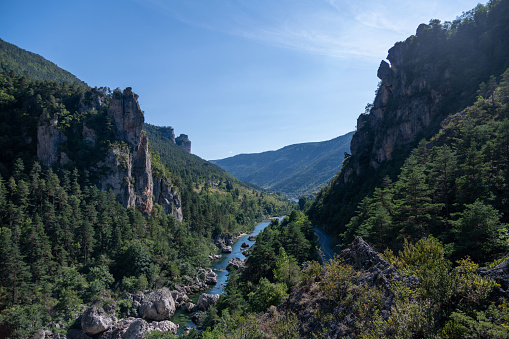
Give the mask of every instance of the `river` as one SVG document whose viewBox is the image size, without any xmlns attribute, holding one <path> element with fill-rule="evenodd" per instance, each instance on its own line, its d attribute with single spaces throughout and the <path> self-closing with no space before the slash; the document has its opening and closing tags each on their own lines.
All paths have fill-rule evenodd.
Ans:
<svg viewBox="0 0 509 339">
<path fill-rule="evenodd" d="M 202 293 L 213 294 L 222 294 L 225 283 L 226 285 L 228 271 L 226 269 L 229 260 L 235 257 L 237 257 L 243 260 L 246 258 L 242 252 L 241 244 L 245 242 L 251 247 L 256 242 L 248 240 L 249 236 L 256 236 L 266 228 L 270 224 L 271 220 L 264 220 L 256 225 L 254 230 L 252 233 L 244 235 L 237 239 L 232 246 L 232 253 L 222 253 L 222 258 L 215 260 L 212 264 L 212 268 L 217 275 L 217 284 L 202 292 Z M 178 308 L 171 320 L 171 321 L 180 326 L 178 334 L 182 334 L 185 327 L 195 328 L 195 324 L 190 319 L 190 314 L 186 313 L 182 308 Z M 196 304 L 201 292 L 191 296 L 191 301 Z M 280 222 L 284 217 L 279 218 Z"/>
</svg>

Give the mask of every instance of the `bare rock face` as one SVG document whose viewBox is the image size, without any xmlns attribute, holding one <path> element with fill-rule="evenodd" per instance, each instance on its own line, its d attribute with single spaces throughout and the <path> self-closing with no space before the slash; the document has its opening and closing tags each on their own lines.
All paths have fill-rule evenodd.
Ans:
<svg viewBox="0 0 509 339">
<path fill-rule="evenodd" d="M 191 142 L 186 134 L 180 134 L 180 136 L 175 139 L 175 143 L 183 149 L 188 153 L 191 154 Z"/>
<path fill-rule="evenodd" d="M 151 159 L 148 147 L 148 140 L 147 136 L 143 134 L 140 139 L 138 149 L 133 160 L 133 175 L 136 179 L 134 185 L 134 189 L 136 193 L 135 206 L 143 213 L 147 215 L 151 213 L 153 206 L 153 202 L 152 198 L 153 192 L 153 179 L 152 174 Z"/>
<path fill-rule="evenodd" d="M 122 94 L 118 93 L 114 93 L 108 112 L 108 114 L 112 119 L 116 127 L 118 139 L 126 141 L 131 146 L 135 148 L 139 145 L 144 122 L 144 115 L 140 108 L 137 100 L 138 96 L 132 92 L 131 87 L 127 87 Z"/>
<path fill-rule="evenodd" d="M 166 288 L 164 289 L 158 290 L 146 295 L 143 301 L 140 306 L 139 311 L 140 316 L 145 319 L 158 321 L 170 319 L 170 318 L 174 313 L 176 309 L 175 302 L 169 290 Z"/>
<path fill-rule="evenodd" d="M 78 111 L 83 114 L 90 111 L 95 111 L 99 114 L 106 114 L 113 123 L 113 132 L 115 137 L 106 153 L 105 158 L 97 163 L 89 165 L 94 168 L 98 168 L 104 171 L 97 183 L 99 188 L 106 191 L 112 189 L 119 202 L 127 208 L 135 207 L 147 217 L 152 211 L 154 202 L 160 204 L 166 213 L 174 215 L 177 220 L 182 221 L 181 199 L 178 191 L 167 178 L 157 179 L 155 186 L 152 171 L 151 157 L 148 147 L 149 142 L 147 136 L 143 133 L 144 121 L 144 115 L 137 101 L 138 97 L 129 86 L 122 92 L 117 90 L 113 93 L 110 104 L 106 113 L 107 97 L 104 93 L 99 93 L 95 88 L 81 96 Z M 59 151 L 59 146 L 67 141 L 66 135 L 57 128 L 59 122 L 57 117 L 49 118 L 42 116 L 38 127 L 37 148 L 37 154 L 41 163 L 47 166 L 60 162 L 63 166 L 72 156 Z M 83 122 L 83 126 L 75 126 L 74 130 L 79 132 L 86 147 L 95 148 L 100 137 L 97 131 Z M 170 126 L 162 132 L 175 143 L 174 131 Z M 178 138 L 183 146 L 190 148 L 190 142 L 186 135 L 182 135 Z"/>
<path fill-rule="evenodd" d="M 58 117 L 54 117 L 50 119 L 41 116 L 39 123 L 37 133 L 37 155 L 41 163 L 47 167 L 60 160 L 59 145 L 67 141 L 67 137 L 57 129 L 58 121 Z"/>
<path fill-rule="evenodd" d="M 154 201 L 163 207 L 165 214 L 173 214 L 177 220 L 182 221 L 183 217 L 181 206 L 181 199 L 176 187 L 174 187 L 170 180 L 165 178 L 162 179 L 154 178 L 154 184 L 153 189 Z"/>
<path fill-rule="evenodd" d="M 479 267 L 478 272 L 481 276 L 493 279 L 499 286 L 495 290 L 495 295 L 499 297 L 501 300 L 506 300 L 509 296 L 509 259 L 502 262 L 492 269 L 480 268 Z"/>
<path fill-rule="evenodd" d="M 174 130 L 173 128 L 169 126 L 164 126 L 166 127 L 161 127 L 160 132 L 161 130 L 162 135 L 170 140 L 171 142 L 176 143 L 175 137 Z"/>
</svg>

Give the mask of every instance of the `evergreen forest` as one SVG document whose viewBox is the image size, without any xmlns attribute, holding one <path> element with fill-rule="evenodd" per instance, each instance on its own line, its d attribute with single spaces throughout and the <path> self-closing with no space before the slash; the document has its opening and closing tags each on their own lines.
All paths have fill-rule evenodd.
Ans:
<svg viewBox="0 0 509 339">
<path fill-rule="evenodd" d="M 141 123 L 139 140 L 147 140 L 148 155 L 142 159 L 142 142 L 132 151 L 109 110 L 127 97 L 138 99 L 131 91 L 88 86 L 49 61 L 0 40 L 0 338 L 176 338 L 177 327 L 172 321 L 177 308 L 196 324 L 178 334 L 185 338 L 225 339 L 240 338 L 509 338 L 509 0 L 489 0 L 448 23 L 433 19 L 405 41 L 396 43 L 379 69 L 380 83 L 373 102 L 360 117 L 351 144 L 352 154 L 345 153 L 340 170 L 311 202 L 302 196 L 296 204 L 282 195 L 241 181 L 219 167 L 192 154 L 176 144 L 172 128 Z M 100 189 L 113 168 L 122 170 L 118 186 L 133 188 L 145 179 L 123 174 L 138 155 L 151 179 L 159 182 L 173 200 L 165 205 L 149 194 L 150 210 L 132 203 L 128 208 L 114 188 Z M 244 250 L 246 260 L 233 260 L 227 267 L 227 280 L 220 296 L 203 293 L 206 279 L 218 277 L 210 268 L 238 235 L 251 232 L 257 222 L 272 217 L 253 245 Z M 317 226 L 331 234 L 334 259 L 324 260 L 322 242 L 313 231 Z M 411 131 L 398 140 L 400 130 Z M 144 195 L 133 191 L 136 199 Z"/>
</svg>

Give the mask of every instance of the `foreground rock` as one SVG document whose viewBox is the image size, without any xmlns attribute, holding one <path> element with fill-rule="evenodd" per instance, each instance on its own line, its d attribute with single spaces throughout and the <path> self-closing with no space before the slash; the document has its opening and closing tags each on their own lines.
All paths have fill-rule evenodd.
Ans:
<svg viewBox="0 0 509 339">
<path fill-rule="evenodd" d="M 322 333 L 328 338 L 354 337 L 353 319 L 359 316 L 352 308 L 351 302 L 333 302 L 324 294 L 322 286 L 326 283 L 320 278 L 316 281 L 311 281 L 294 289 L 290 295 L 283 303 L 260 316 L 260 324 L 268 324 L 262 326 L 261 330 L 270 333 L 272 324 L 284 314 L 295 314 L 298 318 L 300 337 L 312 337 L 312 333 Z M 349 283 L 362 289 L 375 287 L 380 293 L 381 302 L 379 316 L 386 321 L 389 317 L 391 309 L 394 305 L 394 293 L 391 288 L 396 281 L 411 285 L 417 282 L 417 278 L 410 276 L 402 276 L 391 264 L 386 261 L 361 238 L 356 237 L 349 247 L 341 252 L 340 256 L 343 261 L 355 269 L 356 274 Z M 337 315 L 328 320 L 324 321 L 323 314 Z"/>
<path fill-rule="evenodd" d="M 226 268 L 227 270 L 232 267 L 237 270 L 244 267 L 244 261 L 241 259 L 237 257 L 235 257 L 229 260 Z"/>
<path fill-rule="evenodd" d="M 165 288 L 165 289 L 158 290 L 146 295 L 143 301 L 140 306 L 139 311 L 140 316 L 145 319 L 159 321 L 164 320 L 168 320 L 174 314 L 176 309 L 175 302 L 169 290 Z"/>
</svg>

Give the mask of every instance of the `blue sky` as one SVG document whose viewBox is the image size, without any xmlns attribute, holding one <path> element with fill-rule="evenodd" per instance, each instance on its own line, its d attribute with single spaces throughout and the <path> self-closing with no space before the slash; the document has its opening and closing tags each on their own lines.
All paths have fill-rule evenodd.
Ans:
<svg viewBox="0 0 509 339">
<path fill-rule="evenodd" d="M 84 1 L 36 0 L 0 0 L 0 38 L 42 56 L 69 71 L 92 86 L 131 87 L 137 95 L 147 123 L 163 126 L 172 126 L 177 134 L 188 134 L 192 142 L 192 152 L 207 160 L 224 158 L 241 153 L 252 153 L 278 149 L 290 144 L 328 140 L 355 130 L 357 117 L 373 99 L 378 80 L 376 74 L 381 60 L 385 59 L 389 48 L 413 34 L 420 23 L 428 23 L 430 19 L 450 20 L 475 7 L 478 1 L 464 0 L 365 0 L 90 0 Z"/>
</svg>

